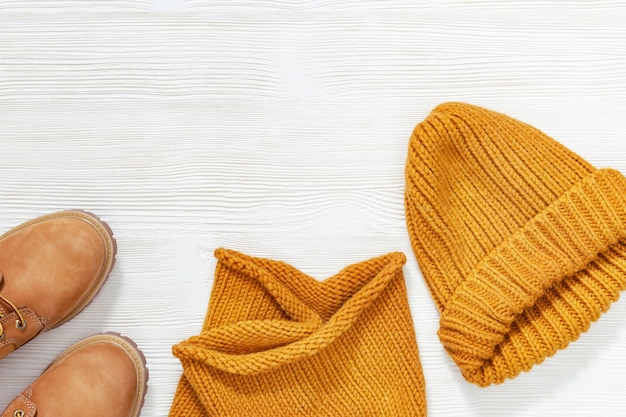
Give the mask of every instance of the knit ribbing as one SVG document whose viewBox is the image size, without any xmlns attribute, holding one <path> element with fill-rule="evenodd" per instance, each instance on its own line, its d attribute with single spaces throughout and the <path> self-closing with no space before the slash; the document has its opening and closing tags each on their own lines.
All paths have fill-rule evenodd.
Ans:
<svg viewBox="0 0 626 417">
<path fill-rule="evenodd" d="M 596 170 L 579 157 L 539 131 L 507 116 L 469 105 L 452 103 L 437 107 L 426 121 L 417 126 L 411 140 L 406 172 L 407 183 L 406 198 L 407 223 L 412 244 L 424 276 L 441 312 L 439 337 L 467 380 L 482 386 L 501 382 L 531 368 L 578 338 L 609 306 L 626 286 L 626 243 L 621 242 L 626 236 L 626 179 L 615 170 Z"/>
<path fill-rule="evenodd" d="M 426 412 L 423 380 L 402 272 L 405 256 L 400 253 L 394 253 L 350 266 L 326 281 L 320 282 L 281 262 L 247 256 L 230 250 L 217 249 L 218 262 L 210 304 L 202 333 L 175 346 L 172 352 L 182 361 L 184 372 L 171 410 L 170 416 L 374 416 L 424 416 Z"/>
</svg>

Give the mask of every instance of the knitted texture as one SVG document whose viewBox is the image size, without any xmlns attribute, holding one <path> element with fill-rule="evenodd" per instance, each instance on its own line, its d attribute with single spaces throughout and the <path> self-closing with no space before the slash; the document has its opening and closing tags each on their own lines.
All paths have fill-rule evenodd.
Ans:
<svg viewBox="0 0 626 417">
<path fill-rule="evenodd" d="M 439 338 L 468 381 L 483 386 L 501 382 L 531 368 L 575 340 L 615 301 L 626 286 L 626 179 L 615 170 L 595 168 L 575 154 L 535 128 L 499 113 L 462 103 L 446 103 L 435 108 L 427 118 L 416 127 L 411 137 L 406 168 L 405 206 L 410 240 L 424 277 L 441 314 Z"/>
<path fill-rule="evenodd" d="M 215 253 L 218 260 L 210 303 L 201 334 L 173 347 L 173 354 L 181 360 L 184 370 L 170 412 L 170 417 L 251 417 L 261 417 L 426 416 L 424 383 L 402 270 L 406 259 L 402 253 L 393 253 L 350 266 L 325 281 L 320 282 L 282 262 L 250 257 L 231 250 L 219 249 Z"/>
</svg>

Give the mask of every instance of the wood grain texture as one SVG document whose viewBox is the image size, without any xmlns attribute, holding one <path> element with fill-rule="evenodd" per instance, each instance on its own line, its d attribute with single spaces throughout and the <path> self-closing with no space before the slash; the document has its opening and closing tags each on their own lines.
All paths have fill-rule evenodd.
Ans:
<svg viewBox="0 0 626 417">
<path fill-rule="evenodd" d="M 118 264 L 95 302 L 72 321 L 44 335 L 0 363 L 0 409 L 33 380 L 62 349 L 93 332 L 114 330 L 134 338 L 146 354 L 151 375 L 143 417 L 166 416 L 182 368 L 170 354 L 171 345 L 199 331 L 207 306 L 215 263 L 212 252 L 219 245 L 288 262 L 321 280 L 346 265 L 398 249 L 409 256 L 405 272 L 426 381 L 429 416 L 624 416 L 626 412 L 626 302 L 618 302 L 578 341 L 532 371 L 502 385 L 481 390 L 465 382 L 437 339 L 438 314 L 422 279 L 406 233 L 403 207 L 404 165 L 410 130 L 438 103 L 450 100 L 467 101 L 512 115 L 545 131 L 598 166 L 611 166 L 626 172 L 626 5 L 621 1 L 372 1 L 337 1 L 24 0 L 0 2 L 0 229 L 5 230 L 36 215 L 67 208 L 84 208 L 97 213 L 112 226 L 119 244 Z"/>
</svg>

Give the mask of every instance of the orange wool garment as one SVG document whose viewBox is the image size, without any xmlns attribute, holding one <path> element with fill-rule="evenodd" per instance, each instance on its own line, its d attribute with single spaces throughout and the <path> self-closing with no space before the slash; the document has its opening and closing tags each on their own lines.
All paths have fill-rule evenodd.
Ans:
<svg viewBox="0 0 626 417">
<path fill-rule="evenodd" d="M 468 381 L 483 386 L 501 382 L 531 368 L 575 340 L 615 301 L 626 285 L 626 180 L 617 170 L 596 169 L 577 155 L 535 128 L 502 114 L 463 103 L 448 103 L 439 106 L 415 129 L 411 137 L 406 168 L 405 208 L 410 239 L 421 269 L 441 314 L 439 338 Z"/>
<path fill-rule="evenodd" d="M 218 260 L 209 308 L 201 334 L 173 347 L 173 352 L 181 361 L 184 371 L 170 411 L 170 417 L 283 417 L 426 416 L 424 383 L 402 270 L 406 257 L 401 253 L 393 253 L 350 266 L 325 281 L 320 282 L 282 262 L 250 257 L 231 250 L 219 249 L 214 252 Z"/>
</svg>

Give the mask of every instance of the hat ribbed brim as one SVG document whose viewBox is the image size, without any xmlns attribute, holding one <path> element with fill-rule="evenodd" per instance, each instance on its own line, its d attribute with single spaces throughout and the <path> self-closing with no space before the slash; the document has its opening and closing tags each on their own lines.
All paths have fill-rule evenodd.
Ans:
<svg viewBox="0 0 626 417">
<path fill-rule="evenodd" d="M 626 285 L 626 179 L 616 170 L 604 169 L 593 172 L 533 218 L 523 227 L 491 251 L 456 290 L 441 316 L 439 337 L 467 380 L 482 386 L 501 382 L 531 368 L 575 340 L 615 301 Z"/>
</svg>

